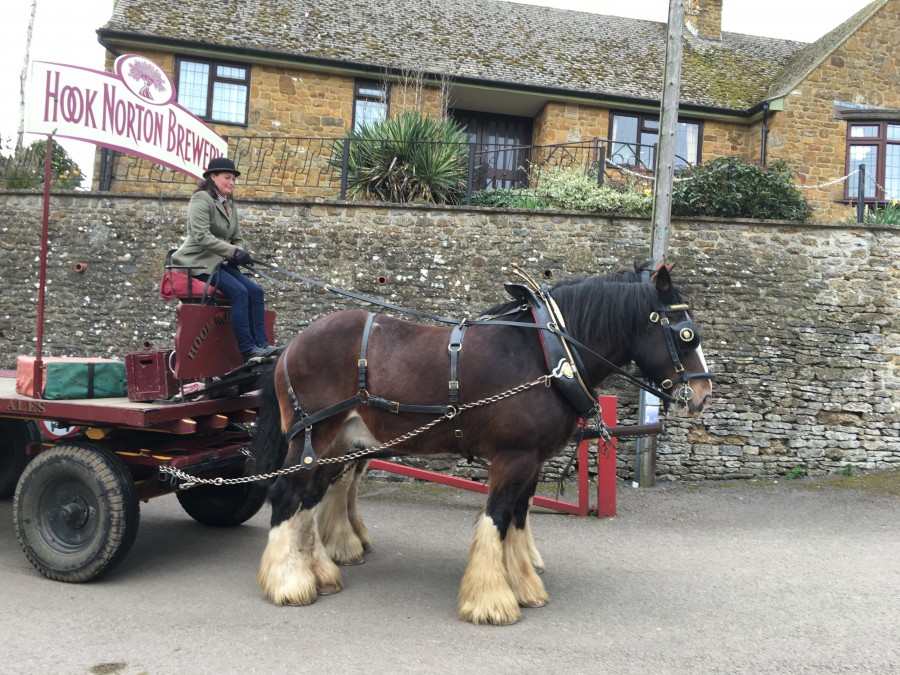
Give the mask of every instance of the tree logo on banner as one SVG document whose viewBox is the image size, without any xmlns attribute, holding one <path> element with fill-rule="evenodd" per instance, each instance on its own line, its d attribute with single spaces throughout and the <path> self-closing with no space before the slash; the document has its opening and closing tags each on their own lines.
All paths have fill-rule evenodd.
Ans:
<svg viewBox="0 0 900 675">
<path fill-rule="evenodd" d="M 130 55 L 116 62 L 117 73 L 130 91 L 143 100 L 154 105 L 165 105 L 174 99 L 175 89 L 169 76 L 157 65 L 148 59 L 135 55 Z M 161 93 L 163 100 L 156 100 L 151 89 Z"/>
</svg>

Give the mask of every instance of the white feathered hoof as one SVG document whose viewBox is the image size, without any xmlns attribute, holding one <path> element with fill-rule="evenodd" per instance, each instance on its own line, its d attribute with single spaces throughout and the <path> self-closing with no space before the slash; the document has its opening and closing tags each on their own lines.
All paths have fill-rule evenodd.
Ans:
<svg viewBox="0 0 900 675">
<path fill-rule="evenodd" d="M 259 586 L 268 599 L 277 605 L 308 605 L 314 603 L 318 596 L 316 576 L 301 554 L 295 543 L 294 533 L 290 520 L 281 523 L 270 530 L 268 542 L 261 559 L 257 579 Z"/>
<path fill-rule="evenodd" d="M 458 618 L 477 625 L 508 625 L 517 622 L 521 615 L 519 603 L 508 582 L 503 556 L 503 550 L 498 530 L 489 517 L 482 515 L 477 527 L 471 550 L 467 567 L 460 586 Z"/>
</svg>

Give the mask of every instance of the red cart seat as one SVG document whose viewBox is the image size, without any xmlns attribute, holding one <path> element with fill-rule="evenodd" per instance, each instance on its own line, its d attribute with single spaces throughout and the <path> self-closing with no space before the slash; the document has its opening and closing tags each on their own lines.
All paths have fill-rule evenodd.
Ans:
<svg viewBox="0 0 900 675">
<path fill-rule="evenodd" d="M 184 302 L 195 303 L 220 304 L 230 304 L 226 295 L 212 286 L 208 286 L 207 282 L 190 276 L 189 272 L 193 269 L 204 269 L 200 267 L 180 266 L 172 264 L 172 256 L 176 249 L 170 249 L 167 253 L 165 260 L 165 271 L 160 283 L 159 290 L 162 297 L 167 301 L 177 299 Z"/>
<path fill-rule="evenodd" d="M 202 302 L 204 291 L 206 291 L 207 301 L 211 298 L 217 305 L 227 301 L 227 297 L 213 286 L 207 287 L 206 282 L 188 275 L 185 271 L 169 268 L 165 272 L 160 282 L 159 290 L 162 297 L 167 301 L 175 299 L 190 302 Z"/>
</svg>

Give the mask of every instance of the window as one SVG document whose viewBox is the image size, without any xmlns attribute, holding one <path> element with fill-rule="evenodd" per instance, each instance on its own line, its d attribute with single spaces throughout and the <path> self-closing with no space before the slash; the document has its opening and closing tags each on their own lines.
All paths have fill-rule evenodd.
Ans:
<svg viewBox="0 0 900 675">
<path fill-rule="evenodd" d="M 659 124 L 657 116 L 644 115 L 629 113 L 612 113 L 610 121 L 610 135 L 611 141 L 608 159 L 616 164 L 641 168 L 648 171 L 654 171 L 655 149 L 658 142 Z M 675 158 L 675 169 L 698 164 L 700 157 L 701 123 L 684 121 L 677 124 Z"/>
<path fill-rule="evenodd" d="M 880 121 L 848 122 L 848 162 L 847 173 L 856 170 L 861 164 L 865 166 L 866 181 L 864 187 L 864 194 L 866 199 L 881 201 L 900 199 L 900 122 Z M 845 196 L 849 199 L 856 198 L 858 190 L 858 182 L 854 180 L 847 180 Z"/>
<path fill-rule="evenodd" d="M 353 130 L 357 131 L 363 128 L 382 121 L 387 118 L 389 106 L 389 86 L 383 82 L 364 80 L 356 80 L 354 93 Z"/>
<path fill-rule="evenodd" d="M 177 64 L 178 84 L 178 102 L 192 113 L 207 121 L 241 125 L 246 124 L 247 118 L 249 79 L 250 67 L 220 62 L 179 59 Z"/>
</svg>

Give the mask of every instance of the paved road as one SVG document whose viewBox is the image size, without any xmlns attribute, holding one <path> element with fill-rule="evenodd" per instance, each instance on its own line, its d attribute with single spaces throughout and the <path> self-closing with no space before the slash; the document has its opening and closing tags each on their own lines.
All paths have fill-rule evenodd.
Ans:
<svg viewBox="0 0 900 675">
<path fill-rule="evenodd" d="M 135 546 L 120 567 L 105 581 L 77 586 L 51 582 L 37 575 L 19 550 L 11 523 L 11 501 L 0 502 L 0 674 L 283 673 L 900 673 L 900 473 L 889 475 L 801 482 L 670 484 L 647 490 L 621 489 L 618 518 L 601 520 L 541 512 L 534 519 L 535 537 L 548 566 L 544 579 L 552 600 L 545 608 L 524 610 L 521 622 L 510 627 L 474 627 L 455 619 L 456 595 L 482 496 L 441 487 L 390 483 L 367 484 L 360 504 L 377 546 L 363 566 L 344 568 L 345 590 L 307 607 L 276 608 L 263 599 L 255 584 L 255 569 L 267 535 L 268 508 L 241 528 L 222 531 L 193 524 L 171 496 L 142 505 L 142 523 Z"/>
</svg>

